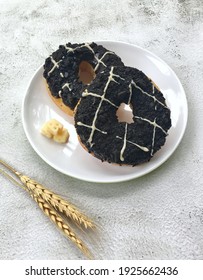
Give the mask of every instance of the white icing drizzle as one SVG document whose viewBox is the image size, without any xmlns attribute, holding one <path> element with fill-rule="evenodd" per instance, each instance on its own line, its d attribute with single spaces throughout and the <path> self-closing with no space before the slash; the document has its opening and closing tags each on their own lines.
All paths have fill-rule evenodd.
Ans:
<svg viewBox="0 0 203 280">
<path fill-rule="evenodd" d="M 64 45 L 64 46 L 68 53 L 69 52 L 73 52 L 77 49 L 83 48 L 85 47 L 89 49 L 94 55 L 95 60 L 97 61 L 97 65 L 95 66 L 94 71 L 96 71 L 100 64 L 102 64 L 106 67 L 108 66 L 101 60 L 108 54 L 114 54 L 113 52 L 109 51 L 107 51 L 103 54 L 101 58 L 97 58 L 94 51 L 90 46 L 91 43 L 85 43 L 82 45 L 78 46 L 74 48 L 69 47 L 66 45 Z M 58 62 L 54 60 L 52 56 L 50 56 L 51 61 L 53 64 L 53 65 L 52 69 L 48 72 L 48 76 L 57 68 L 59 68 L 59 65 L 62 60 L 59 60 Z M 61 94 L 64 87 L 65 87 L 66 85 L 71 92 L 70 84 L 67 82 L 58 93 L 59 97 L 61 97 Z M 118 108 L 118 106 L 117 106 L 111 102 L 107 99 L 104 98 L 104 100 L 108 102 L 114 106 Z M 60 75 L 63 79 L 64 78 L 64 74 L 61 72 L 60 71 Z M 112 78 L 114 82 L 119 83 L 116 81 Z M 120 76 L 118 76 L 114 74 L 114 76 L 115 76 L 119 77 Z M 63 60 L 65 56 L 63 56 L 62 58 Z M 97 97 L 102 97 L 98 95 Z M 120 77 L 121 78 L 121 79 L 125 80 L 124 79 Z M 88 94 L 91 95 L 92 93 Z"/>
<path fill-rule="evenodd" d="M 65 45 L 64 44 L 65 49 L 69 52 L 73 52 L 78 49 L 85 47 L 87 47 L 90 51 L 94 53 L 95 56 L 95 54 L 92 48 L 91 48 L 89 43 L 86 43 L 80 46 L 78 46 L 74 48 L 68 47 Z"/>
<path fill-rule="evenodd" d="M 97 58 L 95 55 L 95 59 L 97 60 L 97 64 L 94 69 L 94 71 L 96 71 L 100 64 L 104 64 L 102 65 L 106 67 L 108 66 L 102 61 L 107 54 L 114 54 L 114 53 L 110 51 L 106 51 L 108 52 L 105 52 L 101 58 Z"/>
<path fill-rule="evenodd" d="M 107 51 L 103 54 L 101 58 L 98 58 L 95 53 L 93 49 L 92 49 L 90 45 L 92 43 L 86 43 L 82 45 L 75 48 L 67 47 L 65 44 L 64 46 L 68 52 L 73 52 L 77 49 L 83 48 L 84 47 L 88 48 L 94 55 L 94 57 L 97 62 L 96 66 L 95 66 L 94 70 L 95 72 L 98 68 L 100 64 L 104 64 L 102 65 L 106 67 L 108 66 L 102 61 L 105 57 L 105 56 L 109 54 L 114 55 L 114 52 L 108 51 Z"/>
<path fill-rule="evenodd" d="M 155 87 L 153 83 L 152 84 L 152 95 L 156 94 L 155 93 Z M 157 103 L 155 101 L 155 110 L 157 110 Z"/>
<path fill-rule="evenodd" d="M 48 77 L 55 69 L 55 68 L 59 68 L 59 65 L 62 60 L 59 60 L 58 62 L 54 60 L 52 56 L 50 56 L 51 62 L 53 63 L 53 67 L 51 69 L 48 73 Z"/>
<path fill-rule="evenodd" d="M 149 123 L 149 124 L 153 126 L 152 142 L 151 146 L 151 150 L 150 155 L 153 156 L 155 140 L 156 131 L 156 127 L 157 128 L 161 129 L 167 136 L 167 133 L 161 126 L 156 123 L 156 117 L 153 122 L 145 118 L 140 117 L 138 116 L 134 116 L 134 118 L 142 120 Z M 151 95 L 144 91 L 138 86 L 136 84 L 133 80 L 131 83 L 143 93 L 152 98 L 153 98 L 155 105 L 155 112 L 157 109 L 157 103 L 161 104 L 164 107 L 168 109 L 166 105 L 161 102 L 154 96 L 155 90 L 154 84 L 152 82 L 152 95 Z"/>
<path fill-rule="evenodd" d="M 93 128 L 91 127 L 93 126 L 87 125 L 81 122 L 77 122 L 77 125 L 82 126 L 89 128 Z M 95 131 L 96 130 L 104 134 L 108 134 L 107 133 L 106 131 L 103 131 L 95 127 Z"/>
<path fill-rule="evenodd" d="M 89 96 L 88 95 L 97 97 L 103 99 L 103 101 L 105 101 L 109 103 L 113 106 L 117 108 L 119 107 L 113 103 L 109 100 L 107 99 L 102 95 L 102 96 L 98 94 L 92 92 L 88 92 L 87 88 L 82 94 L 82 98 L 83 97 Z"/>
<path fill-rule="evenodd" d="M 129 143 L 130 143 L 136 146 L 145 152 L 149 152 L 149 149 L 146 147 L 141 146 L 136 143 L 127 140 L 127 131 L 128 126 L 127 122 L 125 125 L 125 129 L 124 138 L 123 139 L 117 135 L 116 138 L 123 140 L 123 145 L 120 154 L 120 160 L 123 161 L 124 161 L 124 157 L 123 155 L 126 148 L 126 144 Z M 132 85 L 139 89 L 141 92 L 152 98 L 153 98 L 155 105 L 155 110 L 157 110 L 157 102 L 161 104 L 162 106 L 167 107 L 154 97 L 154 93 L 155 91 L 154 84 L 152 84 L 152 92 L 153 96 L 144 91 L 138 86 L 136 84 L 133 79 L 129 85 L 129 92 L 130 92 L 128 101 L 128 105 L 130 104 L 132 96 Z M 167 133 L 161 126 L 156 123 L 156 117 L 153 122 L 145 118 L 140 117 L 138 116 L 134 116 L 134 118 L 143 120 L 144 121 L 150 123 L 153 127 L 152 143 L 151 148 L 151 156 L 153 155 L 155 138 L 156 132 L 156 128 L 157 128 L 161 129 L 167 136 Z"/>
<path fill-rule="evenodd" d="M 161 126 L 156 123 L 156 117 L 153 122 L 145 118 L 139 117 L 140 116 L 135 116 L 133 117 L 147 122 L 153 126 L 157 128 L 160 128 L 167 136 L 167 133 Z"/>
<path fill-rule="evenodd" d="M 71 83 L 66 82 L 68 83 L 65 83 L 62 87 L 63 90 L 66 86 L 69 90 L 70 91 L 71 91 L 70 84 Z"/>
<path fill-rule="evenodd" d="M 71 90 L 70 83 L 65 83 L 62 87 L 61 91 L 60 89 L 58 93 L 58 94 L 61 99 L 62 88 L 63 90 L 66 86 L 69 90 L 70 92 Z"/>
<path fill-rule="evenodd" d="M 74 49 L 70 47 L 68 47 L 65 45 L 64 44 L 65 49 L 69 52 L 75 52 L 73 51 L 77 48 Z"/>
<path fill-rule="evenodd" d="M 120 160 L 123 161 L 124 161 L 124 159 L 123 155 L 126 148 L 126 144 L 127 138 L 126 140 L 127 136 L 127 129 L 128 125 L 126 122 L 125 127 L 125 131 L 124 135 L 123 144 L 122 148 L 120 152 Z"/>
<path fill-rule="evenodd" d="M 130 93 L 128 101 L 128 105 L 130 105 L 131 100 L 132 96 L 132 81 L 129 85 L 129 89 Z"/>
<path fill-rule="evenodd" d="M 126 142 L 136 146 L 145 152 L 149 152 L 149 149 L 146 147 L 140 145 L 129 140 L 126 140 Z M 122 140 L 123 140 L 122 137 L 118 136 L 115 137 Z"/>
<path fill-rule="evenodd" d="M 81 48 L 86 47 L 93 52 L 93 53 L 95 57 L 95 54 L 93 50 L 88 43 L 84 43 L 86 44 L 79 46 L 75 48 L 68 47 L 65 45 L 64 44 L 65 49 L 69 52 L 73 52 L 77 49 Z M 58 61 L 58 62 L 54 60 L 52 56 L 50 56 L 51 62 L 53 63 L 53 67 L 51 69 L 48 73 L 48 77 L 56 68 L 59 68 L 59 65 L 62 60 L 62 59 Z M 63 73 L 61 72 L 60 71 L 60 76 L 63 77 L 64 77 Z M 64 57 L 65 56 L 61 57 L 64 58 Z"/>
<path fill-rule="evenodd" d="M 150 155 L 153 156 L 154 148 L 155 139 L 156 131 L 156 126 L 154 126 L 153 129 L 152 142 L 151 147 L 151 151 Z M 154 96 L 155 88 L 153 82 L 152 85 L 152 93 Z M 157 109 L 157 104 L 155 101 L 155 112 Z M 156 122 L 156 117 L 154 120 L 155 124 Z"/>
<path fill-rule="evenodd" d="M 154 103 L 156 101 L 157 102 L 164 107 L 168 109 L 168 107 L 160 101 L 154 96 L 151 95 L 143 90 L 142 91 L 142 87 L 141 89 L 132 79 L 132 82 L 131 82 L 134 86 L 135 87 L 138 89 L 144 94 L 148 96 L 154 100 Z"/>
<path fill-rule="evenodd" d="M 111 81 L 116 82 L 118 82 L 112 77 L 119 77 L 120 79 L 124 79 L 118 75 L 114 74 L 113 71 L 114 67 L 111 67 L 109 74 L 109 76 L 107 82 L 103 91 L 103 95 L 101 97 L 99 94 L 100 101 L 94 116 L 91 127 L 81 122 L 79 122 L 79 125 L 85 126 L 91 129 L 91 132 L 89 137 L 87 141 L 90 145 L 92 148 L 93 144 L 92 142 L 94 134 L 94 133 L 96 130 L 99 131 L 101 131 L 95 127 L 97 126 L 95 126 L 99 111 L 104 100 L 110 103 L 112 102 L 110 101 L 106 98 L 105 97 L 107 89 Z M 85 95 L 88 93 L 84 92 Z M 101 132 L 104 133 L 104 132 L 105 131 Z"/>
<path fill-rule="evenodd" d="M 126 123 L 125 126 L 125 131 L 124 135 L 123 144 L 122 148 L 120 152 L 120 160 L 123 161 L 124 161 L 124 159 L 123 155 L 126 148 L 127 134 L 128 123 Z M 129 87 L 129 92 L 130 92 L 128 100 L 128 105 L 130 104 L 132 95 L 132 84 L 130 84 Z M 119 138 L 118 135 L 117 137 Z"/>
<path fill-rule="evenodd" d="M 152 84 L 152 90 L 153 96 L 144 91 L 138 86 L 136 84 L 132 79 L 131 84 L 133 85 L 137 88 L 143 93 L 152 98 L 153 98 L 155 105 L 155 110 L 157 110 L 157 106 L 156 104 L 157 102 L 168 109 L 168 107 L 159 101 L 154 95 L 155 87 L 154 89 L 154 84 Z M 155 127 L 153 128 L 157 128 L 161 129 L 167 136 L 167 133 L 161 126 L 156 123 L 156 117 L 153 122 L 145 118 L 140 117 L 138 116 L 134 116 L 134 118 L 140 119 L 149 123 L 153 126 Z"/>
<path fill-rule="evenodd" d="M 86 43 L 82 46 L 80 47 L 87 47 L 91 52 L 92 50 L 92 52 L 95 56 L 95 52 L 94 51 L 90 46 L 91 43 Z"/>
<path fill-rule="evenodd" d="M 156 126 L 154 126 L 153 131 L 152 141 L 151 148 L 151 154 L 150 152 L 151 156 L 153 156 L 154 148 L 155 138 L 156 130 Z M 156 118 L 155 117 L 154 122 L 156 122 Z"/>
</svg>

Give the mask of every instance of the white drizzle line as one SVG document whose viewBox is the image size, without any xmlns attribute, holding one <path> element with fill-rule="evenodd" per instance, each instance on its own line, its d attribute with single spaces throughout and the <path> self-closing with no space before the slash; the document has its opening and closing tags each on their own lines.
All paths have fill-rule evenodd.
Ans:
<svg viewBox="0 0 203 280">
<path fill-rule="evenodd" d="M 155 92 L 155 88 L 153 82 L 152 84 L 152 92 L 153 96 Z"/>
<path fill-rule="evenodd" d="M 124 157 L 123 156 L 126 146 L 127 143 L 130 143 L 141 149 L 142 151 L 147 152 L 150 150 L 146 147 L 141 146 L 136 143 L 127 140 L 127 129 L 128 125 L 126 122 L 125 126 L 125 130 L 124 139 L 120 138 L 122 137 L 117 136 L 115 137 L 123 140 L 123 146 L 120 153 L 120 160 L 123 161 L 124 161 Z M 129 89 L 130 95 L 129 93 L 128 105 L 130 104 L 132 96 L 132 87 L 133 81 L 131 81 L 131 83 L 129 85 Z"/>
<path fill-rule="evenodd" d="M 127 138 L 127 131 L 128 125 L 126 122 L 125 127 L 124 139 L 118 136 L 115 137 L 123 140 L 123 145 L 120 154 L 120 160 L 123 161 L 124 161 L 124 159 L 123 155 L 126 148 L 126 144 L 129 143 L 130 143 L 136 146 L 145 152 L 149 152 L 149 149 L 146 147 L 141 146 L 136 143 L 131 142 L 133 141 L 128 141 Z M 153 98 L 155 105 L 155 110 L 157 110 L 157 106 L 156 104 L 157 102 L 161 104 L 162 106 L 166 107 L 165 105 L 155 98 L 154 93 L 155 89 L 153 83 L 152 86 L 152 92 L 153 96 L 144 91 L 138 86 L 136 84 L 133 79 L 129 85 L 129 92 L 130 92 L 128 101 L 128 105 L 130 104 L 132 96 L 132 85 L 133 85 L 137 88 L 143 93 L 152 98 Z M 154 143 L 155 139 L 156 129 L 157 128 L 161 129 L 167 136 L 167 133 L 161 126 L 156 123 L 156 117 L 153 122 L 145 118 L 140 117 L 138 116 L 134 116 L 134 118 L 140 119 L 149 123 L 153 126 L 152 146 L 151 151 L 151 156 L 153 155 Z"/>
<path fill-rule="evenodd" d="M 95 114 L 92 124 L 91 132 L 89 137 L 88 141 L 92 147 L 92 141 L 94 133 L 96 128 L 95 125 L 99 111 L 103 102 L 103 99 L 104 98 L 106 94 L 107 89 L 109 85 L 112 80 L 114 81 L 113 76 L 113 71 L 114 67 L 111 67 L 110 74 L 109 76 L 103 92 L 103 97 L 101 99 Z"/>
<path fill-rule="evenodd" d="M 95 125 L 99 111 L 104 100 L 106 101 L 109 100 L 105 98 L 106 92 L 109 85 L 111 81 L 112 81 L 116 82 L 114 78 L 113 78 L 114 76 L 123 79 L 123 78 L 118 75 L 114 74 L 113 71 L 114 67 L 111 67 L 111 70 L 110 70 L 108 79 L 104 89 L 103 94 L 102 96 L 98 96 L 100 97 L 100 101 L 94 116 L 94 118 L 91 126 L 87 126 L 86 124 L 79 122 L 79 125 L 82 125 L 87 127 L 91 129 L 91 132 L 89 137 L 87 141 L 90 145 L 91 147 L 93 146 L 92 142 L 95 130 L 98 130 Z"/>
<path fill-rule="evenodd" d="M 155 136 L 156 132 L 156 126 L 154 126 L 153 130 L 152 143 L 151 148 L 151 152 L 150 154 L 152 157 L 154 150 Z M 156 118 L 155 117 L 154 122 L 156 122 Z"/>
<path fill-rule="evenodd" d="M 134 116 L 134 118 L 140 119 L 147 122 L 153 126 L 157 128 L 160 128 L 167 136 L 167 133 L 161 126 L 156 123 L 156 117 L 155 120 L 153 122 L 145 118 L 140 117 L 138 116 Z"/>
<path fill-rule="evenodd" d="M 155 110 L 157 110 L 156 102 L 160 103 L 160 104 L 168 109 L 168 107 L 166 106 L 157 99 L 156 99 L 154 95 L 154 91 L 155 89 L 153 83 L 152 86 L 152 90 L 153 96 L 144 91 L 138 86 L 136 84 L 132 79 L 131 84 L 132 84 L 142 92 L 153 99 L 155 103 Z M 156 117 L 153 122 L 145 118 L 140 117 L 138 116 L 134 116 L 134 118 L 140 119 L 149 123 L 155 127 L 155 128 L 159 128 L 160 129 L 167 135 L 167 133 L 161 126 L 156 123 Z"/>
<path fill-rule="evenodd" d="M 93 126 L 87 125 L 81 122 L 77 122 L 77 125 L 82 126 L 89 128 L 93 128 L 91 127 Z M 104 134 L 106 134 L 108 133 L 97 128 L 94 129 Z"/>
<path fill-rule="evenodd" d="M 66 82 L 68 83 L 65 83 L 62 87 L 63 90 L 66 86 L 69 90 L 70 92 L 71 90 L 70 83 Z"/>
<path fill-rule="evenodd" d="M 94 53 L 95 56 L 95 54 L 92 48 L 91 48 L 89 43 L 86 43 L 80 46 L 78 46 L 74 48 L 68 47 L 65 45 L 64 44 L 65 49 L 69 52 L 73 52 L 78 49 L 85 47 L 87 47 L 90 51 Z"/>
<path fill-rule="evenodd" d="M 85 47 L 89 49 L 94 55 L 95 60 L 97 60 L 97 64 L 94 69 L 95 72 L 99 66 L 100 62 L 101 63 L 106 67 L 108 66 L 101 60 L 108 54 L 114 54 L 114 53 L 110 51 L 106 51 L 101 58 L 97 58 L 95 53 L 93 49 L 91 48 L 89 43 L 84 43 L 83 45 L 75 47 L 76 48 L 67 47 L 69 46 L 65 45 L 64 46 L 67 51 L 67 53 L 69 52 L 73 52 L 78 49 L 80 49 Z M 59 65 L 62 60 L 59 60 L 58 62 L 54 60 L 52 56 L 50 56 L 51 61 L 53 64 L 53 65 L 52 69 L 48 72 L 48 76 L 56 69 L 54 68 L 59 68 Z M 60 72 L 60 75 L 63 79 L 64 77 L 64 76 L 62 72 Z M 61 95 L 61 89 L 58 94 Z M 120 76 L 116 75 L 114 75 L 118 77 Z M 116 80 L 113 80 L 117 83 L 119 83 L 115 81 Z M 68 86 L 69 90 L 71 89 Z M 120 77 L 120 78 L 124 80 L 124 79 Z M 65 56 L 61 57 L 64 58 L 64 57 Z"/>
<path fill-rule="evenodd" d="M 153 126 L 153 133 L 152 138 L 151 151 L 150 155 L 153 156 L 154 148 L 155 138 L 156 132 L 156 128 L 158 128 L 162 130 L 165 134 L 166 136 L 167 134 L 167 133 L 161 126 L 156 123 L 156 117 L 153 122 L 145 118 L 140 117 L 138 116 L 134 116 L 134 118 L 140 119 L 147 122 Z M 136 84 L 133 80 L 131 83 L 143 93 L 152 98 L 153 98 L 155 105 L 155 112 L 157 109 L 157 102 L 163 106 L 164 107 L 168 109 L 166 105 L 165 105 L 161 102 L 154 96 L 155 90 L 154 84 L 152 82 L 152 95 L 151 95 L 144 91 L 138 86 Z"/>
<path fill-rule="evenodd" d="M 104 64 L 102 65 L 106 67 L 108 66 L 102 61 L 107 54 L 114 54 L 114 53 L 110 51 L 106 51 L 108 52 L 105 52 L 101 58 L 97 58 L 95 55 L 95 59 L 97 60 L 97 64 L 94 69 L 94 71 L 96 71 L 100 64 Z"/>
<path fill-rule="evenodd" d="M 130 93 L 128 101 L 128 105 L 130 105 L 131 100 L 132 96 L 132 80 L 131 83 L 129 85 L 129 89 Z"/>
<path fill-rule="evenodd" d="M 153 156 L 154 148 L 155 141 L 156 129 L 157 128 L 161 129 L 165 134 L 166 136 L 167 134 L 167 133 L 161 126 L 156 123 L 156 117 L 153 122 L 145 118 L 140 117 L 138 116 L 134 116 L 134 118 L 140 119 L 149 123 L 149 124 L 153 126 L 153 133 L 152 138 L 151 151 L 150 155 Z M 134 81 L 130 82 L 144 94 L 150 97 L 151 98 L 153 98 L 155 105 L 155 112 L 157 109 L 157 103 L 158 103 L 164 107 L 168 109 L 168 107 L 157 99 L 154 95 L 155 91 L 155 88 L 153 82 L 152 85 L 152 95 L 151 95 L 144 91 L 138 86 L 136 84 Z"/>
<path fill-rule="evenodd" d="M 140 145 L 129 140 L 126 140 L 126 142 L 136 146 L 145 152 L 149 152 L 149 149 L 146 147 Z M 118 136 L 115 137 L 122 140 L 123 140 L 122 137 Z"/>
<path fill-rule="evenodd" d="M 108 66 L 102 61 L 107 54 L 111 54 L 114 55 L 114 53 L 110 51 L 106 51 L 102 56 L 101 58 L 98 58 L 95 53 L 93 49 L 91 48 L 89 43 L 86 43 L 82 45 L 75 48 L 67 47 L 65 44 L 64 46 L 68 52 L 73 52 L 77 49 L 79 49 L 85 47 L 89 49 L 94 55 L 94 57 L 97 62 L 96 66 L 95 66 L 94 70 L 95 72 L 98 68 L 100 64 L 104 64 L 102 65 L 106 67 Z"/>
<path fill-rule="evenodd" d="M 91 52 L 92 50 L 92 52 L 95 56 L 95 53 L 93 49 L 91 48 L 89 43 L 86 43 L 82 46 L 80 47 L 87 47 Z"/>
<path fill-rule="evenodd" d="M 102 60 L 107 54 L 114 54 L 113 52 L 109 51 L 105 52 L 101 58 L 97 58 L 95 53 L 93 49 L 91 48 L 89 43 L 86 43 L 80 46 L 78 46 L 74 48 L 69 47 L 66 45 L 64 45 L 64 46 L 68 53 L 69 52 L 73 52 L 78 49 L 84 48 L 85 47 L 89 49 L 94 55 L 94 57 L 97 61 L 97 65 L 95 66 L 94 71 L 96 71 L 99 66 L 99 64 L 103 64 L 106 68 L 108 66 L 106 65 L 105 64 Z M 51 60 L 54 65 L 50 71 L 48 72 L 48 76 L 56 69 L 54 68 L 59 68 L 59 63 L 63 60 L 61 60 L 57 62 L 54 60 L 52 56 L 50 56 L 50 58 Z M 60 73 L 61 77 L 64 77 L 63 73 Z"/>
<path fill-rule="evenodd" d="M 51 69 L 48 73 L 48 77 L 55 69 L 55 68 L 59 68 L 59 65 L 62 60 L 59 60 L 58 62 L 54 60 L 52 56 L 50 56 L 51 62 L 53 63 L 53 67 Z"/>
<path fill-rule="evenodd" d="M 152 84 L 152 95 L 156 94 L 155 93 L 155 87 L 153 83 Z M 157 103 L 155 101 L 155 110 L 157 110 Z"/>
<path fill-rule="evenodd" d="M 65 45 L 64 44 L 65 49 L 69 52 L 75 52 L 73 51 L 77 48 L 74 49 L 70 47 L 68 47 Z"/>
<path fill-rule="evenodd" d="M 127 128 L 128 126 L 126 122 L 125 127 L 125 132 L 124 136 L 122 150 L 121 148 L 120 155 L 120 160 L 123 161 L 124 161 L 124 159 L 123 155 L 126 148 L 126 142 L 127 138 L 126 140 L 127 134 Z"/>
<path fill-rule="evenodd" d="M 62 88 L 63 90 L 66 86 L 69 90 L 70 92 L 71 90 L 70 83 L 66 82 L 68 83 L 66 83 L 63 85 L 61 90 L 59 90 L 58 94 L 61 99 Z"/>
<path fill-rule="evenodd" d="M 98 94 L 92 92 L 88 92 L 87 88 L 82 94 L 82 98 L 83 97 L 89 96 L 88 95 L 97 97 L 103 99 L 103 101 L 105 101 L 109 103 L 113 106 L 117 108 L 119 107 L 113 103 L 109 100 L 107 99 L 102 95 L 102 96 Z"/>
<path fill-rule="evenodd" d="M 153 134 L 152 138 L 151 151 L 150 155 L 153 156 L 154 150 L 155 137 L 156 133 L 156 126 L 154 126 L 153 129 Z M 152 85 L 152 93 L 154 96 L 155 88 L 153 82 Z M 155 112 L 157 109 L 157 104 L 155 101 Z M 155 124 L 156 122 L 156 117 L 154 120 Z"/>
<path fill-rule="evenodd" d="M 128 123 L 126 121 L 125 127 L 125 131 L 123 140 L 123 144 L 122 148 L 120 152 L 120 160 L 123 161 L 124 161 L 124 159 L 123 155 L 126 148 L 127 134 Z M 129 84 L 129 92 L 130 92 L 128 100 L 128 105 L 130 104 L 132 95 L 132 84 Z M 118 136 L 115 137 L 119 138 Z"/>
<path fill-rule="evenodd" d="M 142 87 L 141 89 L 133 80 L 131 83 L 144 94 L 148 96 L 154 100 L 154 103 L 156 101 L 157 102 L 164 107 L 168 109 L 168 107 L 160 101 L 154 96 L 151 95 L 143 90 L 142 91 Z"/>
</svg>

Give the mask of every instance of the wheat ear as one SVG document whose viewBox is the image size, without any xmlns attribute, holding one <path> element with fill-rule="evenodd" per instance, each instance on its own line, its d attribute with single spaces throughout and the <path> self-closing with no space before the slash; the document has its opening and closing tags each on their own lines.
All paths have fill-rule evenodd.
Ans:
<svg viewBox="0 0 203 280">
<path fill-rule="evenodd" d="M 89 258 L 92 259 L 92 256 L 89 250 L 86 246 L 81 239 L 78 238 L 71 228 L 57 212 L 47 203 L 41 198 L 36 195 L 31 195 L 33 198 L 37 203 L 41 209 L 53 222 L 64 234 L 67 237 Z"/>
<path fill-rule="evenodd" d="M 0 172 L 15 184 L 19 186 L 30 193 L 31 196 L 37 203 L 42 210 L 54 223 L 65 235 L 67 237 L 91 260 L 92 256 L 89 250 L 86 246 L 81 239 L 79 239 L 68 224 L 61 216 L 57 211 L 57 210 L 63 213 L 67 212 L 66 214 L 74 220 L 85 226 L 86 228 L 89 227 L 93 228 L 94 223 L 88 219 L 85 215 L 81 213 L 73 206 L 60 197 L 28 177 L 20 173 L 15 170 L 9 165 L 0 159 L 0 163 L 4 165 L 7 168 L 21 180 L 22 184 L 17 181 L 11 176 L 4 171 L 0 169 Z M 55 212 L 54 207 L 56 210 Z"/>
<path fill-rule="evenodd" d="M 38 196 L 42 198 L 48 203 L 56 210 L 64 214 L 68 217 L 69 217 L 75 222 L 79 225 L 83 226 L 87 229 L 88 228 L 93 229 L 97 228 L 94 222 L 73 205 L 55 193 L 51 191 L 35 181 L 24 175 L 20 173 L 13 168 L 2 160 L 0 160 L 0 162 L 17 176 L 29 191 L 31 191 Z"/>
<path fill-rule="evenodd" d="M 36 195 L 40 197 L 50 204 L 53 208 L 69 217 L 75 222 L 80 225 L 84 226 L 86 229 L 89 228 L 93 229 L 96 227 L 92 220 L 90 220 L 87 216 L 80 212 L 77 208 L 67 201 L 58 195 L 43 186 L 35 181 L 24 175 L 17 173 L 22 183 L 31 191 Z"/>
</svg>

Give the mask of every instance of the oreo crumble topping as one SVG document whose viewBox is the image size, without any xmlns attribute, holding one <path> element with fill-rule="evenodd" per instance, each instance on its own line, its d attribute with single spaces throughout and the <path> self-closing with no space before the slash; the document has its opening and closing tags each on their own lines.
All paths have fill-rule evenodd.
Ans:
<svg viewBox="0 0 203 280">
<path fill-rule="evenodd" d="M 79 70 L 79 66 L 82 61 L 86 61 L 92 66 L 94 70 L 96 75 L 107 67 L 112 65 L 119 66 L 124 65 L 120 58 L 113 52 L 108 50 L 102 46 L 95 43 L 90 43 L 76 44 L 67 43 L 67 44 L 58 46 L 60 48 L 51 54 L 45 61 L 44 67 L 44 71 L 43 75 L 46 80 L 52 95 L 56 98 L 62 98 L 64 104 L 73 110 L 78 102 L 81 96 L 81 92 L 83 91 L 84 87 L 83 83 L 79 81 L 78 76 Z"/>
<path fill-rule="evenodd" d="M 170 111 L 166 104 L 162 93 L 156 88 L 151 80 L 142 72 L 134 68 L 128 67 L 111 67 L 104 70 L 96 76 L 94 83 L 90 84 L 87 89 L 83 91 L 81 100 L 77 108 L 75 116 L 75 126 L 81 142 L 89 152 L 99 159 L 110 163 L 125 164 L 134 166 L 149 161 L 156 152 L 164 145 L 168 130 L 171 126 Z M 116 113 L 121 103 L 124 103 L 131 106 L 133 115 L 133 123 L 119 122 L 117 118 Z"/>
</svg>

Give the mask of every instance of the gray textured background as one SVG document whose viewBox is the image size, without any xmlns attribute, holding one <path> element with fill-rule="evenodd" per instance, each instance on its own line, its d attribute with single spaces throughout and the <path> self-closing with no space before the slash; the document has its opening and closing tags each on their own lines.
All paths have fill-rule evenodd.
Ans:
<svg viewBox="0 0 203 280">
<path fill-rule="evenodd" d="M 120 0 L 105 1 L 93 0 L 68 0 L 0 1 L 0 145 L 1 158 L 5 159 L 21 171 L 33 177 L 50 188 L 68 197 L 102 226 L 96 245 L 89 245 L 96 253 L 96 258 L 105 259 L 203 259 L 203 150 L 202 146 L 203 132 L 203 67 L 202 47 L 203 43 L 203 5 L 201 0 L 171 0 L 167 1 L 129 0 L 124 1 Z M 141 178 L 124 183 L 108 184 L 99 184 L 83 182 L 61 174 L 50 167 L 33 151 L 24 133 L 21 118 L 21 106 L 27 85 L 35 70 L 43 63 L 45 58 L 61 44 L 71 41 L 76 42 L 94 41 L 95 40 L 118 40 L 136 44 L 155 53 L 169 64 L 179 77 L 186 92 L 189 108 L 189 117 L 187 129 L 181 144 L 169 160 L 156 170 Z M 0 259 L 79 259 L 83 258 L 78 250 L 58 232 L 27 195 L 0 176 Z"/>
</svg>

